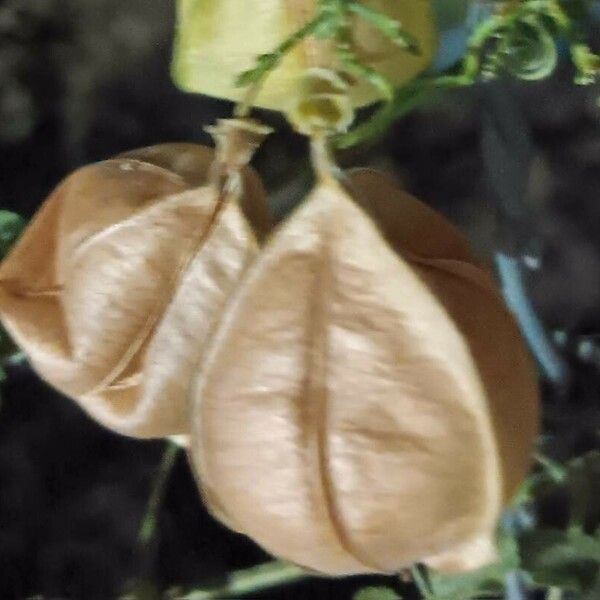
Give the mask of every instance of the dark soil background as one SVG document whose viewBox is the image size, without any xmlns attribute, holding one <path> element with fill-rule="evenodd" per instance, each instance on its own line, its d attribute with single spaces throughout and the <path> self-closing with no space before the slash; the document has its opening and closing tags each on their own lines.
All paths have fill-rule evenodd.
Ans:
<svg viewBox="0 0 600 600">
<path fill-rule="evenodd" d="M 141 555 L 137 545 L 138 530 L 164 446 L 162 442 L 141 442 L 116 436 L 93 423 L 74 404 L 45 386 L 26 365 L 15 365 L 1 389 L 0 422 L 0 600 L 42 596 L 49 599 L 109 600 L 121 596 L 136 579 L 153 580 L 155 590 L 219 585 L 227 572 L 269 560 L 253 543 L 221 527 L 204 511 L 183 454 L 179 459 L 168 486 L 155 544 Z M 30 217 L 54 185 L 76 167 L 136 147 L 170 141 L 209 141 L 202 127 L 231 112 L 229 103 L 181 93 L 170 82 L 169 65 L 174 9 L 169 0 L 5 0 L 0 3 L 0 206 Z M 525 259 L 530 292 L 537 309 L 572 369 L 571 385 L 545 385 L 548 435 L 555 456 L 564 458 L 599 445 L 600 363 L 600 226 L 600 128 L 599 89 L 574 87 L 568 66 L 547 82 L 507 86 L 531 132 L 536 148 L 526 199 L 528 219 L 515 225 L 517 246 Z M 501 211 L 486 179 L 480 142 L 485 93 L 480 88 L 450 94 L 398 123 L 381 142 L 339 156 L 345 166 L 373 165 L 395 173 L 407 188 L 463 226 L 483 256 L 491 257 L 500 240 Z M 256 165 L 266 181 L 279 216 L 287 212 L 311 183 L 305 145 L 277 116 L 264 114 L 264 119 L 278 129 L 257 155 Z M 351 598 L 353 590 L 372 580 L 396 586 L 391 578 L 357 578 L 340 581 L 314 580 L 255 598 Z M 152 598 L 156 592 L 149 588 L 142 597 Z"/>
</svg>

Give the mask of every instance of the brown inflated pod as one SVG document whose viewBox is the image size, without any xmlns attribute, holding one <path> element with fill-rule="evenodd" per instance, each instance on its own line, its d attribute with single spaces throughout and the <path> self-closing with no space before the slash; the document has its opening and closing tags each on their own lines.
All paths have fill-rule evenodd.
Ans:
<svg viewBox="0 0 600 600">
<path fill-rule="evenodd" d="M 403 190 L 389 176 L 367 169 L 356 169 L 349 174 L 347 184 L 355 199 L 374 220 L 390 245 L 410 263 L 440 301 L 467 341 L 485 388 L 502 462 L 505 501 L 510 500 L 526 476 L 531 466 L 532 446 L 538 427 L 538 393 L 536 372 L 514 319 L 507 309 L 493 278 L 491 271 L 474 256 L 467 240 L 458 229 L 438 213 Z"/>
<path fill-rule="evenodd" d="M 319 572 L 337 575 L 367 572 L 394 572 L 417 561 L 448 571 L 464 571 L 494 560 L 494 533 L 501 510 L 527 471 L 537 424 L 536 374 L 511 317 L 507 313 L 488 273 L 476 264 L 462 235 L 444 218 L 403 193 L 382 176 L 363 171 L 349 175 L 343 186 L 331 178 L 322 180 L 302 206 L 276 232 L 247 273 L 228 306 L 196 383 L 190 452 L 205 498 L 217 516 L 277 556 Z"/>
<path fill-rule="evenodd" d="M 232 122 L 222 123 L 215 136 L 222 141 L 218 161 L 213 150 L 194 144 L 167 144 L 138 150 L 82 168 L 67 178 L 49 197 L 0 268 L 0 313 L 5 326 L 27 355 L 40 377 L 73 398 L 101 424 L 127 435 L 149 437 L 187 433 L 189 425 L 187 405 L 189 380 L 223 308 L 224 301 L 253 257 L 270 225 L 269 211 L 262 186 L 256 175 L 245 165 L 257 140 L 263 133 L 244 122 L 237 124 L 240 132 L 233 152 L 223 140 L 231 141 Z"/>
</svg>

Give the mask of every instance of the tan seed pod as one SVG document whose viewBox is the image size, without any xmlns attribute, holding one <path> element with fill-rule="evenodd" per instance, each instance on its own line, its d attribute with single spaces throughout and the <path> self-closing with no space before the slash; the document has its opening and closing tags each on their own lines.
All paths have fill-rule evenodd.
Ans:
<svg viewBox="0 0 600 600">
<path fill-rule="evenodd" d="M 250 169 L 243 170 L 242 186 L 220 195 L 207 181 L 215 153 L 207 147 L 190 144 L 166 144 L 131 152 L 114 159 L 87 166 L 73 173 L 51 194 L 0 268 L 0 313 L 5 326 L 26 353 L 37 372 L 52 385 L 77 400 L 90 415 L 109 428 L 128 435 L 150 437 L 188 433 L 188 383 L 230 291 L 258 250 L 257 238 L 262 239 L 270 223 L 263 187 Z"/>
<path fill-rule="evenodd" d="M 196 385 L 190 453 L 205 497 L 218 518 L 258 542 L 271 553 L 316 571 L 337 575 L 366 572 L 394 572 L 418 560 L 447 571 L 470 570 L 494 559 L 494 534 L 501 509 L 526 470 L 536 429 L 537 391 L 535 373 L 515 327 L 488 275 L 474 261 L 461 235 L 439 215 L 389 185 L 386 179 L 369 173 L 351 175 L 348 184 L 358 201 L 334 181 L 319 184 L 304 204 L 272 238 L 244 278 L 227 309 Z M 359 205 L 363 191 L 365 203 L 373 198 L 372 219 Z"/>
<path fill-rule="evenodd" d="M 245 90 L 235 85 L 237 77 L 243 72 L 254 67 L 257 56 L 271 53 L 285 40 L 317 15 L 318 0 L 178 0 L 178 27 L 173 66 L 173 78 L 183 90 L 240 101 L 244 98 Z M 400 86 L 413 78 L 430 65 L 437 43 L 435 20 L 430 0 L 365 0 L 364 4 L 398 21 L 419 42 L 420 54 L 414 55 L 392 42 L 367 20 L 355 16 L 350 27 L 352 49 L 362 63 L 375 69 L 395 85 Z M 344 68 L 337 61 L 330 42 L 310 36 L 288 53 L 277 67 L 266 78 L 254 102 L 256 106 L 287 112 L 291 108 L 300 93 L 307 68 L 318 67 L 331 69 Z M 348 92 L 353 106 L 361 106 L 381 99 L 379 91 L 365 81 L 355 81 Z"/>
<path fill-rule="evenodd" d="M 470 250 L 468 242 L 458 229 L 439 214 L 398 187 L 390 177 L 368 169 L 357 169 L 349 174 L 347 183 L 355 199 L 377 224 L 389 244 L 410 263 L 442 303 L 468 342 L 485 386 L 503 462 L 504 498 L 509 501 L 530 470 L 532 444 L 538 429 L 538 391 L 536 371 L 513 317 L 508 311 L 489 270 L 479 262 Z"/>
</svg>

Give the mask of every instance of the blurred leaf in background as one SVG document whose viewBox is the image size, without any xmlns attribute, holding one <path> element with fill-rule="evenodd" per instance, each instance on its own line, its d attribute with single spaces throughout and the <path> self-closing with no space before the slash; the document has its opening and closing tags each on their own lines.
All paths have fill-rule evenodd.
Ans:
<svg viewBox="0 0 600 600">
<path fill-rule="evenodd" d="M 23 230 L 25 226 L 25 221 L 19 214 L 5 210 L 0 210 L 0 260 L 4 258 Z"/>
<path fill-rule="evenodd" d="M 600 534 L 587 535 L 579 527 L 572 527 L 565 531 L 558 529 L 533 529 L 522 536 L 520 542 L 523 569 L 527 572 L 536 586 L 545 587 L 558 587 L 564 591 L 570 591 L 579 594 L 587 594 L 597 587 L 600 581 Z"/>
<path fill-rule="evenodd" d="M 5 210 L 0 210 L 0 260 L 4 258 L 20 235 L 25 226 L 25 220 L 19 215 L 13 212 Z M 0 363 L 13 356 L 18 353 L 18 349 L 4 328 L 0 324 Z M 0 364 L 0 382 L 5 378 L 5 371 Z"/>
<path fill-rule="evenodd" d="M 385 587 L 366 587 L 354 594 L 353 600 L 402 600 L 401 598 L 396 592 L 389 588 Z"/>
<path fill-rule="evenodd" d="M 577 458 L 564 465 L 545 459 L 540 470 L 531 476 L 519 498 L 520 504 L 509 509 L 500 529 L 498 545 L 499 562 L 470 573 L 458 575 L 447 575 L 429 571 L 434 600 L 469 600 L 484 596 L 503 598 L 506 578 L 510 573 L 521 572 L 530 588 L 553 588 L 578 594 L 577 598 L 598 600 L 596 594 L 600 588 L 600 509 L 598 502 L 600 495 L 600 452 L 594 451 Z M 554 507 L 561 504 L 559 496 L 566 500 L 565 527 L 549 526 L 544 521 L 544 498 L 548 498 Z"/>
</svg>

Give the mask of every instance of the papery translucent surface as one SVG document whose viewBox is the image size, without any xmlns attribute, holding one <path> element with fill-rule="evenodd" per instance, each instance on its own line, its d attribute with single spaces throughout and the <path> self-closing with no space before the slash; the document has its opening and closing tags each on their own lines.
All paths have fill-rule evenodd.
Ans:
<svg viewBox="0 0 600 600">
<path fill-rule="evenodd" d="M 244 89 L 235 86 L 235 81 L 242 72 L 253 67 L 258 55 L 272 52 L 282 42 L 316 14 L 316 0 L 193 0 L 180 0 L 178 8 L 179 25 L 173 67 L 173 76 L 178 85 L 185 90 L 236 100 L 243 98 Z M 413 78 L 430 63 L 435 49 L 437 34 L 430 0 L 412 0 L 408 2 L 393 0 L 366 0 L 366 4 L 398 20 L 402 25 L 419 43 L 421 53 L 417 57 L 389 41 L 372 25 L 356 17 L 353 29 L 353 48 L 363 62 L 375 68 L 398 86 Z M 255 105 L 287 112 L 299 91 L 303 75 L 308 67 L 336 67 L 329 44 L 311 38 L 289 53 L 265 81 Z M 360 106 L 380 99 L 377 90 L 364 81 L 353 86 L 350 93 L 354 106 Z"/>
<path fill-rule="evenodd" d="M 5 325 L 26 353 L 41 376 L 65 393 L 76 398 L 89 413 L 105 425 L 123 433 L 145 437 L 186 433 L 188 428 L 187 389 L 196 361 L 200 360 L 226 297 L 258 249 L 257 239 L 236 197 L 222 197 L 205 182 L 214 154 L 210 149 L 190 144 L 174 144 L 147 148 L 80 169 L 68 178 L 51 194 L 0 269 L 0 311 Z M 241 204 L 254 216 L 260 236 L 264 235 L 268 213 L 260 182 L 247 170 Z"/>
<path fill-rule="evenodd" d="M 467 340 L 485 386 L 503 466 L 504 494 L 508 502 L 530 469 L 532 444 L 538 430 L 539 414 L 537 372 L 514 319 L 507 309 L 490 272 L 471 252 L 467 241 L 457 228 L 433 210 L 398 187 L 391 178 L 369 169 L 358 169 L 349 174 L 347 183 L 356 200 L 373 218 L 390 244 L 409 261 L 441 302 Z"/>
<path fill-rule="evenodd" d="M 493 532 L 508 491 L 528 463 L 535 423 L 536 378 L 509 315 L 503 309 L 488 274 L 473 264 L 466 244 L 438 214 L 412 206 L 405 208 L 406 224 L 397 234 L 418 255 L 420 245 L 412 235 L 411 220 L 438 241 L 424 244 L 423 260 L 436 260 L 439 255 L 461 266 L 449 269 L 436 265 L 431 282 L 416 266 L 417 262 L 390 247 L 374 223 L 338 184 L 321 184 L 273 237 L 246 276 L 228 307 L 203 370 L 198 377 L 190 452 L 206 496 L 218 516 L 274 554 L 317 571 L 333 574 L 379 571 L 390 572 L 419 560 L 450 570 L 467 570 L 493 559 Z M 493 367 L 501 352 L 514 350 L 526 360 L 522 376 L 507 384 L 515 393 L 511 400 L 491 388 L 507 383 L 493 376 L 511 377 L 504 365 L 495 373 Z M 481 288 L 493 299 L 480 306 L 470 303 L 477 316 L 470 320 L 459 317 L 462 289 Z M 510 334 L 498 346 L 480 344 L 489 313 L 492 328 L 509 326 Z M 516 422 L 505 406 L 495 407 L 498 397 L 527 421 L 511 455 L 506 443 Z M 458 277 L 456 295 L 452 284 L 446 285 L 446 277 Z M 365 186 L 365 203 L 376 180 Z M 489 360 L 475 357 L 478 352 L 490 353 Z M 463 278 L 463 270 L 478 275 Z"/>
</svg>

